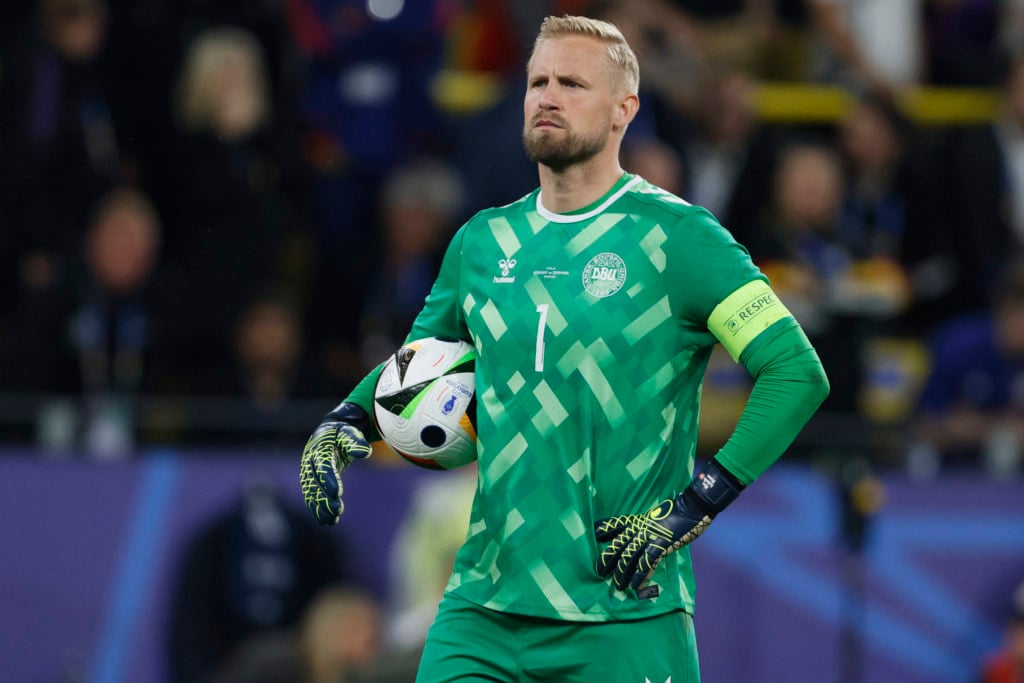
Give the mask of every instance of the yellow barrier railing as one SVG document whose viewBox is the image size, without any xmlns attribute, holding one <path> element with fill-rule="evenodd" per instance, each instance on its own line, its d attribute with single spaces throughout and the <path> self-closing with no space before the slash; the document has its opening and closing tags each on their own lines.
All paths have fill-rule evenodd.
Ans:
<svg viewBox="0 0 1024 683">
<path fill-rule="evenodd" d="M 783 123 L 829 123 L 840 119 L 854 101 L 854 94 L 839 86 L 812 85 L 799 83 L 764 83 L 758 88 L 757 107 L 762 120 Z M 991 120 L 999 106 L 999 94 L 991 89 L 975 88 L 948 88 L 926 87 L 909 90 L 899 98 L 900 105 L 910 119 L 922 125 L 946 125 L 979 123 Z"/>
<path fill-rule="evenodd" d="M 840 86 L 777 82 L 769 82 L 759 85 L 756 104 L 761 119 L 775 123 L 824 124 L 836 122 L 847 112 L 854 100 L 854 94 Z M 900 97 L 900 105 L 910 119 L 922 125 L 934 126 L 981 123 L 992 119 L 999 105 L 999 93 L 993 89 L 971 88 L 924 87 L 909 90 Z M 505 84 L 498 75 L 483 72 L 441 71 L 430 86 L 436 104 L 452 113 L 465 114 L 486 109 L 495 104 L 503 94 Z"/>
</svg>

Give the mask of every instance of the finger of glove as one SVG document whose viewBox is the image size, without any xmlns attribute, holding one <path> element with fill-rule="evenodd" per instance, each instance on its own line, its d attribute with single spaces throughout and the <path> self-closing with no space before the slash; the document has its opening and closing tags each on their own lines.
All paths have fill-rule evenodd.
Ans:
<svg viewBox="0 0 1024 683">
<path fill-rule="evenodd" d="M 595 523 L 595 533 L 596 539 L 600 542 L 606 542 L 612 540 L 622 532 L 628 525 L 631 516 L 618 516 L 601 520 Z"/>
<path fill-rule="evenodd" d="M 336 431 L 334 424 L 324 424 L 316 430 L 304 447 L 302 459 L 304 466 L 308 466 L 313 480 L 323 487 L 326 493 L 331 497 L 338 497 L 337 482 L 345 463 L 339 462 Z"/>
<path fill-rule="evenodd" d="M 629 586 L 637 567 L 639 561 L 646 549 L 647 544 L 645 535 L 637 533 L 630 535 L 628 540 L 620 555 L 613 574 L 615 586 L 623 591 Z"/>
<path fill-rule="evenodd" d="M 350 425 L 343 424 L 338 427 L 336 436 L 338 448 L 343 454 L 344 458 L 348 460 L 355 459 L 364 459 L 370 456 L 372 450 L 370 444 L 360 430 Z"/>
<path fill-rule="evenodd" d="M 340 475 L 345 465 L 338 459 L 338 449 L 331 443 L 326 441 L 321 443 L 307 455 L 314 474 L 316 483 L 327 497 L 333 499 L 339 498 L 341 493 Z"/>
<path fill-rule="evenodd" d="M 595 536 L 599 542 L 608 542 L 607 546 L 602 550 L 595 567 L 597 573 L 601 576 L 606 576 L 614 570 L 622 553 L 635 533 L 635 528 L 630 532 L 631 524 L 635 524 L 635 516 L 626 515 L 606 519 L 595 524 Z"/>
<path fill-rule="evenodd" d="M 612 572 L 618 563 L 620 555 L 625 547 L 622 537 L 617 537 L 607 546 L 601 552 L 595 566 L 595 570 L 599 576 L 606 576 Z"/>
<path fill-rule="evenodd" d="M 323 498 L 319 498 L 313 512 L 315 517 L 320 525 L 333 525 L 338 523 L 344 510 L 344 504 L 340 498 L 333 499 Z"/>
<path fill-rule="evenodd" d="M 330 495 L 326 492 L 319 479 L 311 457 L 304 457 L 302 462 L 300 480 L 306 506 L 314 517 L 321 525 L 334 524 L 339 520 L 343 507 L 340 496 L 341 488 L 339 483 L 336 495 Z"/>
<path fill-rule="evenodd" d="M 648 545 L 645 551 L 639 559 L 635 572 L 631 580 L 631 585 L 634 589 L 639 590 L 646 586 L 651 580 L 656 569 L 666 554 L 663 548 L 655 545 Z"/>
</svg>

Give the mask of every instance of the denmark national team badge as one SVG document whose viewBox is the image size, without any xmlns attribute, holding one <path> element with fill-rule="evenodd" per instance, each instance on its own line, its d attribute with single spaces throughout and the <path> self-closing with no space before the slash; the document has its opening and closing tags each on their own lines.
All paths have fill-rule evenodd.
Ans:
<svg viewBox="0 0 1024 683">
<path fill-rule="evenodd" d="M 594 257 L 588 262 L 583 271 L 582 279 L 585 290 L 590 294 L 599 298 L 611 296 L 620 290 L 626 281 L 626 267 L 622 258 L 612 252 L 604 252 Z"/>
</svg>

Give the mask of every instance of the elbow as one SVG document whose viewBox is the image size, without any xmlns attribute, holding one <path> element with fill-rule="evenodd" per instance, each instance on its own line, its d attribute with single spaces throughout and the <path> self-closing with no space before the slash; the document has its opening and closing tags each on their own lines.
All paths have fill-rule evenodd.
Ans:
<svg viewBox="0 0 1024 683">
<path fill-rule="evenodd" d="M 818 363 L 814 371 L 809 378 L 809 400 L 813 405 L 816 410 L 825 400 L 830 392 L 830 384 L 828 378 L 822 365 Z"/>
</svg>

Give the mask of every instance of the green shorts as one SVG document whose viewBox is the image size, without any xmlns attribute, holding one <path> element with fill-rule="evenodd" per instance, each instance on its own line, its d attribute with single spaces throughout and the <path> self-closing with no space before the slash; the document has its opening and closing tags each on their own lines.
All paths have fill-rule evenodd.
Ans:
<svg viewBox="0 0 1024 683">
<path fill-rule="evenodd" d="M 699 683 L 697 649 L 691 616 L 681 610 L 641 620 L 606 622 L 573 622 L 507 614 L 484 608 L 459 597 L 447 595 L 442 602 L 437 617 L 428 634 L 416 679 L 417 683 L 437 683 L 479 681 L 515 683 L 527 681 L 548 681 L 562 683 L 609 681 L 629 683 Z"/>
</svg>

